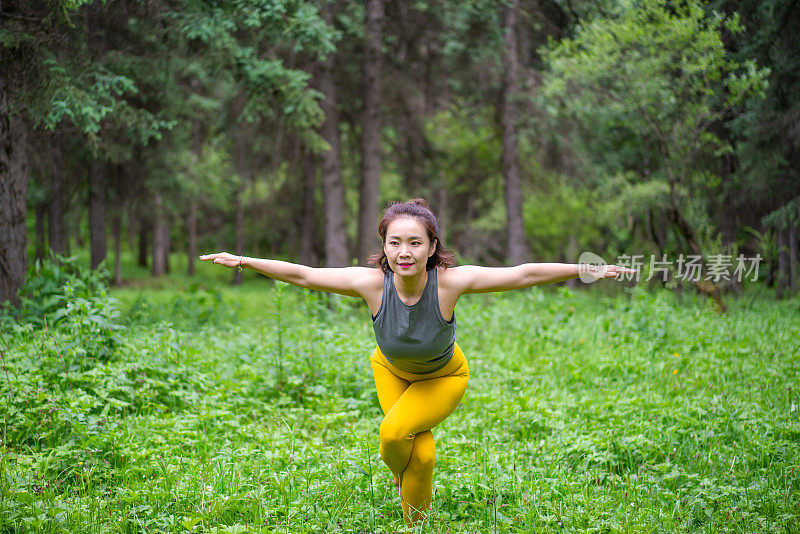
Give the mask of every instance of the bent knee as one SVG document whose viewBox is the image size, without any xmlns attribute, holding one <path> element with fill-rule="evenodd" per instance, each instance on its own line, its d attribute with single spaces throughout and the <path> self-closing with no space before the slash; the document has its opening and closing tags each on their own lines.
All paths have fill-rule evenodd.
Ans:
<svg viewBox="0 0 800 534">
<path fill-rule="evenodd" d="M 395 443 L 414 439 L 414 434 L 407 431 L 403 426 L 392 421 L 387 421 L 385 418 L 380 425 L 379 430 L 380 441 L 383 443 Z"/>
<path fill-rule="evenodd" d="M 436 453 L 435 446 L 419 446 L 415 443 L 411 456 L 408 467 L 418 471 L 431 471 L 434 469 L 436 457 Z"/>
</svg>

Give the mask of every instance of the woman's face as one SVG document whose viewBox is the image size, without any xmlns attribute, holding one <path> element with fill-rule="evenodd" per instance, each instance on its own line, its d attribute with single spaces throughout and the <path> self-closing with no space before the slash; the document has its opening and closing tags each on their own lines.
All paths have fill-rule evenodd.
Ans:
<svg viewBox="0 0 800 534">
<path fill-rule="evenodd" d="M 425 271 L 427 260 L 435 253 L 435 242 L 429 240 L 426 229 L 423 223 L 414 217 L 401 217 L 391 222 L 388 226 L 384 245 L 384 249 L 390 268 L 400 276 L 412 276 Z"/>
</svg>

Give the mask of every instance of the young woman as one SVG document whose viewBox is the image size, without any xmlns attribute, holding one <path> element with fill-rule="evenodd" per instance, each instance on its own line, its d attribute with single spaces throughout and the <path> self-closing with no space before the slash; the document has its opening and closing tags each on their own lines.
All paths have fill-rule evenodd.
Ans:
<svg viewBox="0 0 800 534">
<path fill-rule="evenodd" d="M 316 268 L 275 260 L 253 258 L 222 253 L 205 255 L 200 258 L 229 267 L 251 268 L 267 276 L 305 288 L 363 298 L 371 311 L 377 346 L 370 359 L 379 401 L 385 416 L 380 426 L 380 455 L 391 471 L 400 494 L 405 522 L 410 527 L 426 516 L 431 505 L 432 479 L 436 453 L 432 429 L 452 413 L 465 393 L 469 378 L 468 364 L 455 339 L 456 320 L 454 310 L 460 295 L 471 293 L 506 291 L 588 275 L 594 279 L 609 278 L 634 271 L 612 265 L 579 270 L 579 265 L 554 263 L 529 263 L 513 267 L 491 268 L 471 265 L 454 267 L 454 257 L 440 241 L 437 219 L 424 199 L 415 199 L 407 202 L 389 204 L 377 228 L 384 248 L 370 257 L 369 262 L 379 267 Z"/>
</svg>

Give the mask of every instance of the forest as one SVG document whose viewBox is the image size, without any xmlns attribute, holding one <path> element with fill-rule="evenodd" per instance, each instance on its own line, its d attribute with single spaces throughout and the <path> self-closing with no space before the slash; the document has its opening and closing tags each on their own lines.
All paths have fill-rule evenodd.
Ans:
<svg viewBox="0 0 800 534">
<path fill-rule="evenodd" d="M 437 425 L 432 507 L 413 532 L 653 532 L 797 532 L 800 524 L 800 294 L 800 3 L 789 0 L 461 0 L 0 0 L 0 534 L 135 533 L 409 532 L 402 504 L 379 450 L 383 417 L 369 356 L 376 348 L 366 303 L 199 260 L 214 251 L 321 267 L 361 267 L 382 244 L 376 228 L 383 209 L 392 202 L 424 197 L 439 218 L 439 234 L 458 263 L 495 267 L 542 263 L 617 264 L 637 273 L 608 280 L 577 279 L 500 293 L 466 294 L 458 301 L 458 341 L 469 364 L 469 387 L 452 415 Z"/>
<path fill-rule="evenodd" d="M 463 260 L 498 266 L 533 261 L 577 261 L 581 251 L 592 251 L 610 260 L 623 255 L 650 257 L 700 256 L 704 276 L 688 285 L 721 301 L 723 293 L 740 292 L 740 280 L 705 276 L 713 258 L 761 257 L 757 278 L 781 296 L 798 290 L 800 126 L 798 6 L 789 0 L 755 2 L 571 1 L 358 2 L 252 1 L 5 1 L 0 6 L 2 69 L 0 83 L 0 234 L 2 299 L 18 303 L 18 291 L 35 260 L 87 250 L 92 268 L 106 260 L 116 285 L 123 283 L 120 258 L 126 253 L 157 277 L 171 270 L 170 253 L 183 255 L 182 270 L 191 277 L 200 251 L 222 250 L 253 256 L 279 257 L 319 266 L 361 265 L 380 244 L 375 229 L 380 210 L 390 201 L 424 196 L 439 215 L 444 239 Z M 687 282 L 673 266 L 659 282 L 670 287 Z"/>
</svg>

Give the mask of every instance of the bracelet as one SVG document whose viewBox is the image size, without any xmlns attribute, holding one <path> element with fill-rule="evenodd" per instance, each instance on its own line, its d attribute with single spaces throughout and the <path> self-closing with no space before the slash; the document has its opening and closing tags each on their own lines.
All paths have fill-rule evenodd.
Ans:
<svg viewBox="0 0 800 534">
<path fill-rule="evenodd" d="M 240 257 L 238 267 L 238 272 L 242 272 L 242 263 L 243 255 L 240 255 Z"/>
</svg>

